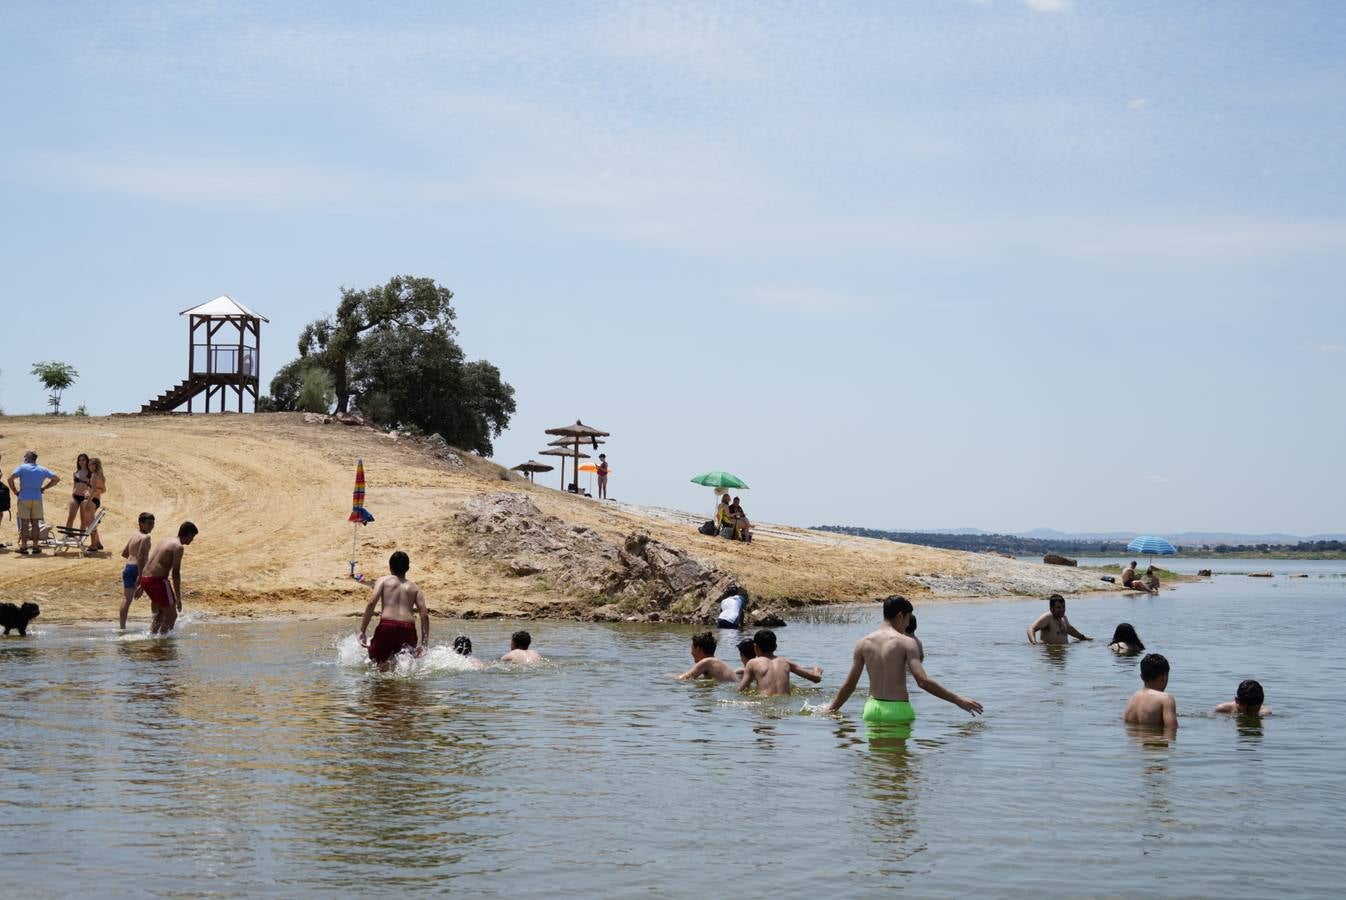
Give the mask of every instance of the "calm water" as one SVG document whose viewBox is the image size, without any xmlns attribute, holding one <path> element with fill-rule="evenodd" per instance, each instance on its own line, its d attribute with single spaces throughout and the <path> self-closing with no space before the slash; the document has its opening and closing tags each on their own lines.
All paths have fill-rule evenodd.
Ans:
<svg viewBox="0 0 1346 900">
<path fill-rule="evenodd" d="M 1344 838 L 1346 683 L 1346 576 L 1326 572 L 1302 580 L 1223 577 L 1155 597 L 1071 600 L 1068 614 L 1082 631 L 1103 639 L 1124 619 L 1171 661 L 1182 726 L 1175 741 L 1130 733 L 1118 720 L 1127 695 L 1139 685 L 1136 660 L 1114 658 L 1102 641 L 1063 649 L 1027 646 L 1022 633 L 1044 602 L 922 604 L 918 609 L 931 675 L 987 705 L 983 720 L 917 692 L 918 723 L 910 740 L 869 739 L 859 718 L 863 686 L 841 719 L 800 713 L 830 697 L 843 676 L 851 645 L 876 620 L 875 610 L 829 610 L 780 630 L 783 655 L 826 668 L 823 685 L 780 700 L 739 699 L 728 687 L 677 683 L 664 674 L 687 667 L 690 629 L 530 623 L 536 647 L 553 661 L 533 671 L 462 671 L 440 650 L 409 675 L 372 675 L 357 660 L 348 636 L 355 620 L 270 624 L 189 622 L 174 640 L 120 639 L 109 629 L 46 626 L 26 639 L 0 639 L 0 676 L 7 688 L 0 752 L 7 773 L 0 803 L 6 892 L 205 895 L 422 894 L 452 890 L 485 894 L 801 895 L 866 896 L 898 886 L 920 894 L 1320 895 L 1337 891 Z M 1277 715 L 1256 726 L 1208 713 L 1250 675 L 1261 679 Z M 435 623 L 440 640 L 464 627 L 484 655 L 501 653 L 516 622 Z"/>
</svg>

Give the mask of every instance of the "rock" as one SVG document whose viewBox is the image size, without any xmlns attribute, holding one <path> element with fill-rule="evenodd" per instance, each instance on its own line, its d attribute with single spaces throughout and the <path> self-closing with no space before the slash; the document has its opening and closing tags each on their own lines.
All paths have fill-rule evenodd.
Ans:
<svg viewBox="0 0 1346 900">
<path fill-rule="evenodd" d="M 366 420 L 360 414 L 345 412 L 337 412 L 334 417 L 338 423 L 349 426 L 362 426 L 366 425 Z"/>
<path fill-rule="evenodd" d="M 533 563 L 523 560 L 517 559 L 512 561 L 508 565 L 508 570 L 510 574 L 518 577 L 523 577 L 533 575 L 540 573 L 542 569 Z"/>
<path fill-rule="evenodd" d="M 324 425 L 333 422 L 330 416 L 309 412 L 303 413 L 303 420 L 305 424 L 320 424 Z"/>
<path fill-rule="evenodd" d="M 745 627 L 758 628 L 777 628 L 786 626 L 786 621 L 777 614 L 770 611 L 755 611 L 744 618 Z"/>
<path fill-rule="evenodd" d="M 1198 573 L 1198 577 L 1212 577 L 1212 569 L 1201 569 Z"/>
<path fill-rule="evenodd" d="M 1052 553 L 1044 554 L 1043 562 L 1050 565 L 1073 566 L 1077 566 L 1077 560 Z"/>
</svg>

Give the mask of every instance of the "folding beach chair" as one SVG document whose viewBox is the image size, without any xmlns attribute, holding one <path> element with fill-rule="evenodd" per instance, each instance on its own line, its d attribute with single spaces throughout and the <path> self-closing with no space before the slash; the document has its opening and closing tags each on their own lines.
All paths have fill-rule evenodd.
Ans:
<svg viewBox="0 0 1346 900">
<path fill-rule="evenodd" d="M 52 526 L 52 536 L 48 544 L 55 552 L 60 553 L 69 548 L 76 548 L 82 557 L 88 554 L 87 544 L 93 531 L 97 530 L 107 511 L 107 508 L 100 508 L 87 529 L 59 526 Z"/>
</svg>

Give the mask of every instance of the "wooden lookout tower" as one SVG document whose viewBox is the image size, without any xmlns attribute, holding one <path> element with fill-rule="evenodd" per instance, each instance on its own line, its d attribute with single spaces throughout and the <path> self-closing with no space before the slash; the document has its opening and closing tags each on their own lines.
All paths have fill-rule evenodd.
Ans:
<svg viewBox="0 0 1346 900">
<path fill-rule="evenodd" d="M 186 413 L 193 413 L 193 401 L 204 393 L 203 412 L 210 412 L 213 401 L 218 398 L 217 410 L 224 413 L 236 398 L 238 412 L 243 413 L 245 397 L 251 396 L 254 411 L 259 394 L 260 325 L 268 320 L 225 294 L 179 314 L 189 316 L 189 353 L 187 378 L 142 407 L 142 412 L 171 412 L 186 404 Z"/>
</svg>

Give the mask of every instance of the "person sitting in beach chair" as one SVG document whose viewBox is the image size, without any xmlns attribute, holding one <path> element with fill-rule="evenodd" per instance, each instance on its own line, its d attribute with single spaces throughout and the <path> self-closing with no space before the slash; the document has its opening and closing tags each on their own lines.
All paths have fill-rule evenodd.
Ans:
<svg viewBox="0 0 1346 900">
<path fill-rule="evenodd" d="M 716 516 L 716 524 L 720 537 L 732 538 L 736 537 L 735 521 L 731 511 L 730 504 L 731 499 L 728 494 L 724 494 L 717 509 Z"/>
<path fill-rule="evenodd" d="M 752 528 L 751 523 L 743 511 L 738 497 L 734 497 L 730 507 L 730 512 L 735 524 L 735 535 L 736 539 L 747 542 L 752 542 Z"/>
</svg>

